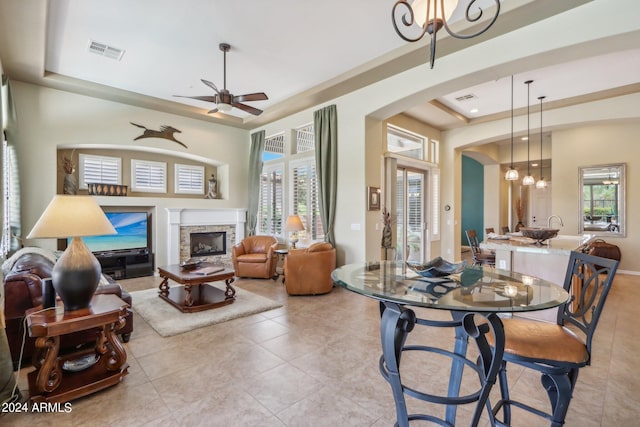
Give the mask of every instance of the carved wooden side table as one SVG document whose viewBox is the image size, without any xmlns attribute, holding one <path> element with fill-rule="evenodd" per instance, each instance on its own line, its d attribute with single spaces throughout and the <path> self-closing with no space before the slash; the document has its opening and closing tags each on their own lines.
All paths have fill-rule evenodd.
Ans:
<svg viewBox="0 0 640 427">
<path fill-rule="evenodd" d="M 67 402 L 119 383 L 128 372 L 128 367 L 126 351 L 116 336 L 118 330 L 124 326 L 128 304 L 115 295 L 95 295 L 89 308 L 65 313 L 61 302 L 54 308 L 43 311 L 36 308 L 27 311 L 27 323 L 30 336 L 36 337 L 36 350 L 33 357 L 33 363 L 36 369 L 28 374 L 30 398 L 32 402 Z M 60 336 L 71 333 L 92 328 L 98 328 L 95 347 L 59 356 Z"/>
</svg>

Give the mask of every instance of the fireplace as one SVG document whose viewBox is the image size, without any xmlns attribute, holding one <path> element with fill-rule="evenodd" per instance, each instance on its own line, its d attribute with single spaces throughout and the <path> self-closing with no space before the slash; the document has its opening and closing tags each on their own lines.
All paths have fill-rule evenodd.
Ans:
<svg viewBox="0 0 640 427">
<path fill-rule="evenodd" d="M 227 240 L 225 231 L 212 231 L 210 232 L 194 232 L 190 233 L 190 257 L 201 257 L 215 255 L 226 255 L 226 242 Z"/>
</svg>

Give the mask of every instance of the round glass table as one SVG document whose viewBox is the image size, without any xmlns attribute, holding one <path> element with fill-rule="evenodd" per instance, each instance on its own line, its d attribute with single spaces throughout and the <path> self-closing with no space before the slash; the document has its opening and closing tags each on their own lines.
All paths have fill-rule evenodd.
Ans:
<svg viewBox="0 0 640 427">
<path fill-rule="evenodd" d="M 389 261 L 371 263 L 350 264 L 339 267 L 331 273 L 334 283 L 351 291 L 380 301 L 382 354 L 379 365 L 380 372 L 391 387 L 396 407 L 397 425 L 404 427 L 414 420 L 424 420 L 443 425 L 455 425 L 456 405 L 476 403 L 472 425 L 478 424 L 501 365 L 504 348 L 504 333 L 499 314 L 535 311 L 557 307 L 568 300 L 569 295 L 562 287 L 538 278 L 513 272 L 484 267 L 466 267 L 457 273 L 441 277 L 424 277 L 409 269 L 406 264 Z M 450 357 L 452 361 L 447 397 L 425 393 L 403 385 L 400 370 L 401 354 L 407 351 L 425 351 Z M 422 345 L 405 345 L 406 338 L 416 325 L 455 328 L 455 343 L 453 351 Z M 405 395 L 421 400 L 446 405 L 445 420 L 429 414 L 407 414 Z M 469 394 L 460 396 L 460 386 L 465 366 L 479 374 L 480 389 Z M 451 321 L 419 319 L 410 306 L 444 310 L 448 310 L 452 317 Z M 469 360 L 466 356 L 469 337 L 477 344 L 478 360 Z M 493 414 L 488 410 L 491 425 L 495 424 Z"/>
</svg>

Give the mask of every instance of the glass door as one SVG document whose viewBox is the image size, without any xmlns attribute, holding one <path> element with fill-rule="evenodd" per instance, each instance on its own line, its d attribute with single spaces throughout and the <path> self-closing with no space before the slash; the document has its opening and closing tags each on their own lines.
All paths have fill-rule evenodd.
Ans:
<svg viewBox="0 0 640 427">
<path fill-rule="evenodd" d="M 424 263 L 427 256 L 426 246 L 426 209 L 425 200 L 428 200 L 425 189 L 426 176 L 425 172 L 398 167 L 396 179 L 396 217 L 397 251 L 396 260 L 420 263 Z"/>
</svg>

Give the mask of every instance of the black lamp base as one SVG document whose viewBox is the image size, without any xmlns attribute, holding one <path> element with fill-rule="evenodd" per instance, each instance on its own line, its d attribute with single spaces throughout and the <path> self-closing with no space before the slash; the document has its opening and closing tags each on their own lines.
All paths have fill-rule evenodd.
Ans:
<svg viewBox="0 0 640 427">
<path fill-rule="evenodd" d="M 100 281 L 101 267 L 98 261 L 82 241 L 80 237 L 74 237 L 68 247 L 56 263 L 52 271 L 53 286 L 63 302 L 65 311 L 73 311 L 83 309 L 89 307 L 91 300 Z"/>
</svg>

